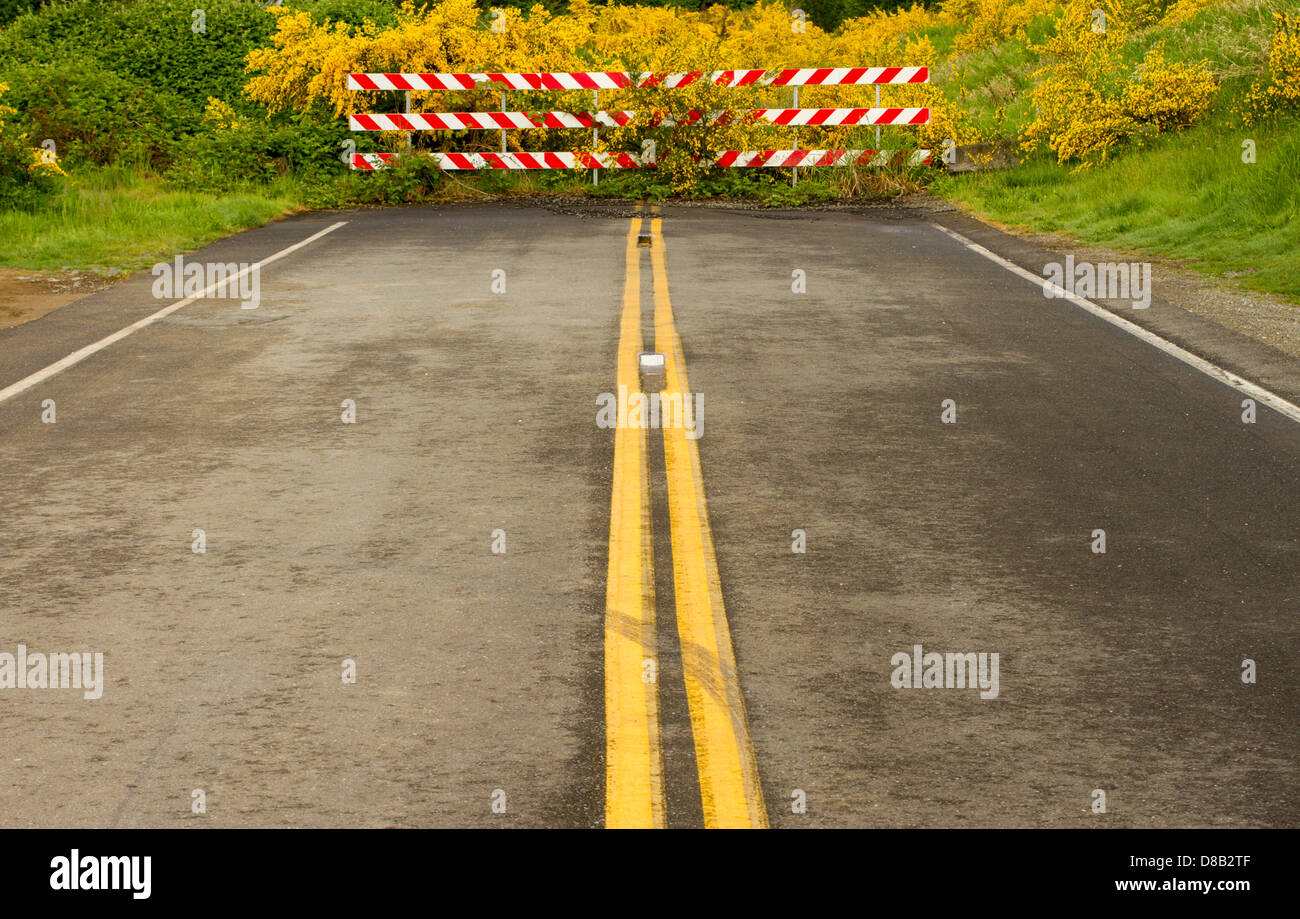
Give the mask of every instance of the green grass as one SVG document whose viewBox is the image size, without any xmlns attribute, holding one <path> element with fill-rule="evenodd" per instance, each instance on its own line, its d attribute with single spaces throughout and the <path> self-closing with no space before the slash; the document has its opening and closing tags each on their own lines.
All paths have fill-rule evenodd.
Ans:
<svg viewBox="0 0 1300 919">
<path fill-rule="evenodd" d="M 0 211 L 0 267 L 46 270 L 68 269 L 133 273 L 172 256 L 302 209 L 406 203 L 409 199 L 399 178 L 389 173 L 348 173 L 314 183 L 287 175 L 263 185 L 248 184 L 226 194 L 182 191 L 128 163 L 105 167 L 84 167 L 63 180 L 59 194 L 36 211 Z M 434 193 L 414 196 L 422 203 L 537 194 L 661 199 L 673 191 L 653 173 L 603 171 L 599 186 L 592 187 L 588 171 L 544 173 L 490 171 L 465 175 L 445 174 Z M 692 197 L 729 197 L 759 200 L 770 206 L 792 206 L 842 196 L 846 178 L 833 170 L 803 171 L 797 188 L 790 188 L 788 176 L 756 170 L 724 170 L 703 180 Z M 901 182 L 920 170 L 890 170 L 888 175 Z M 898 192 L 884 187 L 876 193 L 884 197 Z"/>
<path fill-rule="evenodd" d="M 1027 41 L 1017 37 L 1009 38 L 989 48 L 983 48 L 964 54 L 952 63 L 952 76 L 939 88 L 970 114 L 973 124 L 983 135 L 992 136 L 1016 134 L 1033 119 L 1031 96 L 1033 88 L 1033 73 L 1044 65 L 1042 59 L 1030 46 L 1046 40 L 1046 31 L 1051 25 L 1051 18 L 1043 15 L 1030 24 Z"/>
<path fill-rule="evenodd" d="M 1265 64 L 1274 11 L 1300 11 L 1297 0 L 1239 0 L 1207 7 L 1180 26 L 1151 25 L 1130 35 L 1120 57 L 1131 67 L 1139 63 L 1156 42 L 1162 43 L 1168 61 L 1194 64 L 1204 61 L 1216 78 L 1225 82 L 1220 99 L 1233 100 Z M 985 135 L 1017 136 L 1033 119 L 1032 96 L 1034 72 L 1050 62 L 1032 49 L 1047 42 L 1053 30 L 1053 17 L 1043 15 L 1030 22 L 1025 38 L 1013 36 L 995 44 L 962 55 L 952 62 L 951 74 L 944 73 L 935 87 L 968 111 L 975 126 Z"/>
<path fill-rule="evenodd" d="M 1152 26 L 1132 35 L 1122 56 L 1132 66 L 1156 43 L 1162 41 L 1169 61 L 1204 62 L 1222 83 L 1215 100 L 1198 125 L 1182 133 L 1160 137 L 1142 147 L 1125 148 L 1105 167 L 1084 171 L 1060 165 L 1046 152 L 1009 171 L 937 177 L 930 190 L 981 217 L 1018 230 L 1064 234 L 1081 242 L 1173 259 L 1213 276 L 1232 277 L 1238 286 L 1300 300 L 1300 120 L 1285 117 L 1246 129 L 1232 110 L 1266 61 L 1273 11 L 1297 10 L 1296 0 L 1239 0 L 1206 8 L 1180 27 Z M 1030 101 L 1033 71 L 1047 63 L 1017 37 L 961 57 L 952 81 L 942 88 L 970 112 L 973 122 L 988 135 L 1017 136 L 1034 119 Z M 1249 138 L 1256 142 L 1257 163 L 1243 164 L 1241 141 Z M 1044 21 L 1031 25 L 1030 43 L 1040 43 L 1047 37 Z"/>
<path fill-rule="evenodd" d="M 930 189 L 980 216 L 1017 229 L 1064 234 L 1085 242 L 1172 258 L 1211 275 L 1225 277 L 1228 272 L 1249 272 L 1237 282 L 1254 290 L 1278 294 L 1300 304 L 1300 122 L 1297 118 L 1283 118 L 1248 129 L 1218 121 L 1205 123 L 1178 135 L 1162 137 L 1144 149 L 1130 149 L 1105 168 L 1075 172 L 1047 157 L 1036 157 L 1015 170 L 940 177 Z M 1256 142 L 1257 163 L 1242 163 L 1242 141 L 1249 138 Z"/>
<path fill-rule="evenodd" d="M 37 212 L 0 211 L 0 266 L 48 270 L 67 268 L 136 271 L 176 252 L 191 250 L 238 231 L 257 226 L 297 208 L 302 195 L 293 183 L 284 181 L 262 188 L 249 188 L 225 196 L 169 190 L 160 179 L 141 174 L 129 165 L 81 171 L 65 180 L 59 195 Z"/>
</svg>

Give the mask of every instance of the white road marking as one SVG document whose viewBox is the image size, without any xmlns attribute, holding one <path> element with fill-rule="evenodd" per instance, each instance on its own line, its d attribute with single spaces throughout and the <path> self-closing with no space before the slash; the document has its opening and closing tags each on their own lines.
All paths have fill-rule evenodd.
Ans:
<svg viewBox="0 0 1300 919">
<path fill-rule="evenodd" d="M 0 390 L 0 403 L 5 401 L 73 366 L 85 359 L 137 331 L 157 321 L 206 296 L 222 284 L 236 283 L 251 271 L 260 269 L 290 254 L 333 231 L 345 225 L 348 221 L 340 221 L 252 265 L 247 266 L 232 277 L 215 282 L 204 289 L 199 295 L 180 300 L 108 336 L 82 348 L 68 355 L 56 362 Z"/>
<path fill-rule="evenodd" d="M 1300 423 L 1300 407 L 1274 393 L 1180 347 L 1135 323 L 1123 318 L 1087 299 L 1080 297 L 1005 259 L 956 232 L 932 222 L 932 226 L 965 246 L 1042 289 L 1050 287 L 1057 298 L 1065 299 L 1218 381 L 1234 388 L 1261 404 L 1266 405 L 1294 422 Z"/>
</svg>

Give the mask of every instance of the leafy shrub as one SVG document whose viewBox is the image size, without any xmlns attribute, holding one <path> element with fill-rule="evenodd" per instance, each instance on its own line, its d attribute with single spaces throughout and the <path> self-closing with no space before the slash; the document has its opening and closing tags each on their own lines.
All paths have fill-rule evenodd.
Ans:
<svg viewBox="0 0 1300 919">
<path fill-rule="evenodd" d="M 189 187 L 221 188 L 290 170 L 310 178 L 338 171 L 338 145 L 348 133 L 346 124 L 324 110 L 308 110 L 266 120 L 264 107 L 243 98 L 245 55 L 260 44 L 268 44 L 277 16 L 262 5 L 238 0 L 146 0 L 139 2 L 82 2 L 51 5 L 0 30 L 0 75 L 16 88 L 12 98 L 24 128 L 35 137 L 52 139 L 69 163 L 135 162 L 167 173 L 175 183 Z M 395 5 L 389 0 L 297 0 L 307 16 L 326 16 L 359 23 L 395 21 Z M 244 118 L 236 130 L 221 131 L 204 115 L 211 97 L 235 106 Z"/>
<path fill-rule="evenodd" d="M 100 67 L 146 85 L 142 92 L 161 90 L 189 100 L 199 111 L 208 95 L 234 99 L 241 90 L 243 58 L 249 50 L 267 41 L 275 22 L 261 5 L 233 0 L 204 0 L 203 5 L 186 0 L 145 0 L 139 2 L 53 4 L 34 15 L 20 19 L 0 33 L 0 61 L 57 63 L 68 58 L 93 58 Z M 201 5 L 203 31 L 195 31 L 198 22 L 192 13 Z"/>
<path fill-rule="evenodd" d="M 11 117 L 16 113 L 16 109 L 0 103 L 0 209 L 33 209 L 57 190 L 57 177 L 65 174 L 43 149 L 33 147 L 28 143 L 27 135 L 16 131 Z M 0 82 L 0 98 L 8 90 L 8 86 Z"/>
<path fill-rule="evenodd" d="M 1058 162 L 1078 162 L 1082 168 L 1105 163 L 1117 146 L 1188 126 L 1210 105 L 1218 86 L 1203 62 L 1196 65 L 1167 62 L 1160 44 L 1153 46 L 1135 70 L 1128 67 L 1120 55 L 1130 31 L 1127 21 L 1112 15 L 1104 31 L 1092 30 L 1091 0 L 1070 0 L 1054 36 L 1039 50 L 1055 60 L 1035 73 L 1036 83 L 1032 96 L 1037 115 L 1025 132 L 1024 149 L 1030 152 L 1045 146 L 1057 154 Z"/>
<path fill-rule="evenodd" d="M 793 5 L 804 10 L 809 20 L 828 32 L 838 29 L 847 17 L 849 12 L 847 0 L 798 0 Z"/>
<path fill-rule="evenodd" d="M 303 180 L 318 181 L 340 173 L 344 167 L 339 157 L 341 141 L 348 135 L 346 124 L 336 119 L 321 121 L 307 112 L 273 118 L 242 114 L 223 101 L 214 98 L 209 100 L 201 130 L 176 142 L 171 149 L 172 163 L 164 173 L 171 184 L 190 190 L 227 191 L 242 183 L 263 181 L 291 172 Z"/>
<path fill-rule="evenodd" d="M 9 68 L 5 76 L 14 88 L 11 99 L 21 113 L 24 124 L 34 137 L 53 140 L 61 154 L 69 163 L 88 162 L 104 164 L 120 159 L 149 163 L 159 162 L 164 154 L 167 138 L 195 126 L 195 120 L 184 100 L 164 90 L 142 92 L 137 83 L 86 58 L 73 58 L 54 63 L 32 63 Z"/>
<path fill-rule="evenodd" d="M 1267 68 L 1264 74 L 1252 84 L 1245 100 L 1244 113 L 1248 122 L 1282 111 L 1300 111 L 1300 17 L 1287 14 L 1274 14 L 1274 29 Z"/>
<path fill-rule="evenodd" d="M 31 8 L 30 0 L 0 0 L 0 26 L 6 24 L 24 13 L 29 12 Z"/>
<path fill-rule="evenodd" d="M 237 114 L 232 107 L 218 99 L 211 98 L 204 116 L 204 130 L 181 139 L 174 147 L 172 164 L 165 172 L 166 179 L 178 187 L 192 191 L 225 192 L 244 182 L 266 181 L 276 174 L 275 164 L 265 155 L 265 143 L 253 123 Z"/>
<path fill-rule="evenodd" d="M 40 6 L 45 5 L 46 0 L 0 0 L 0 27 Z"/>
<path fill-rule="evenodd" d="M 366 177 L 371 180 L 368 198 L 374 202 L 387 205 L 395 205 L 418 202 L 437 191 L 443 184 L 445 177 L 431 159 L 425 156 L 400 157 L 391 168 Z"/>
<path fill-rule="evenodd" d="M 353 26 L 360 26 L 369 21 L 383 27 L 391 26 L 396 22 L 398 3 L 393 0 L 295 0 L 291 0 L 288 6 L 306 9 L 315 20 L 323 22 L 328 20 L 347 23 Z M 497 3 L 498 7 L 505 3 Z"/>
</svg>

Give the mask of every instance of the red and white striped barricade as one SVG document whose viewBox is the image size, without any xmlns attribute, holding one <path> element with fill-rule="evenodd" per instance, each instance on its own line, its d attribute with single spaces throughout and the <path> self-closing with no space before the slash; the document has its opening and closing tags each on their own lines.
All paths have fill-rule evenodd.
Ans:
<svg viewBox="0 0 1300 919">
<path fill-rule="evenodd" d="M 466 90 L 492 86 L 512 91 L 592 90 L 594 100 L 599 90 L 660 86 L 677 89 L 703 80 L 727 87 L 768 86 L 793 87 L 795 108 L 727 110 L 704 113 L 692 110 L 679 116 L 660 112 L 646 115 L 645 126 L 688 126 L 705 122 L 713 124 L 744 122 L 782 127 L 875 126 L 878 146 L 881 126 L 928 124 L 931 111 L 926 107 L 798 108 L 798 87 L 814 85 L 875 85 L 878 96 L 880 85 L 928 83 L 928 67 L 865 67 L 857 68 L 754 69 L 664 73 L 593 72 L 514 73 L 353 73 L 348 75 L 348 89 L 363 91 L 407 91 L 431 91 Z M 443 170 L 511 169 L 638 168 L 655 165 L 631 153 L 568 152 L 505 152 L 505 131 L 544 128 L 592 129 L 594 144 L 599 126 L 623 127 L 638 122 L 637 112 L 619 110 L 563 111 L 505 111 L 503 91 L 501 112 L 357 114 L 348 117 L 353 132 L 397 132 L 455 130 L 501 130 L 501 153 L 427 153 Z M 930 150 L 918 150 L 907 155 L 889 150 L 785 150 L 719 151 L 710 158 L 711 165 L 730 167 L 791 167 L 930 163 Z M 351 167 L 360 170 L 382 169 L 394 161 L 395 153 L 354 153 Z"/>
</svg>

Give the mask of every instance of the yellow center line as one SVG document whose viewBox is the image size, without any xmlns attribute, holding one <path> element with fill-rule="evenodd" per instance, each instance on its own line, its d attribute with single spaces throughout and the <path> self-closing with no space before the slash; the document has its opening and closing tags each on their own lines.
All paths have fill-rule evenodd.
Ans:
<svg viewBox="0 0 1300 919">
<path fill-rule="evenodd" d="M 684 424 L 663 429 L 679 637 L 706 827 L 765 828 L 768 823 L 722 596 L 696 440 L 688 438 Z M 669 299 L 665 246 L 659 217 L 651 220 L 651 259 L 654 285 L 656 350 L 665 354 L 665 390 L 669 399 L 691 399 L 684 358 Z"/>
<path fill-rule="evenodd" d="M 615 431 L 605 626 L 606 783 L 606 827 L 611 828 L 661 828 L 665 826 L 662 759 L 659 732 L 652 535 L 650 521 L 647 430 L 622 424 Z M 637 244 L 642 219 L 634 218 L 627 237 L 625 285 L 617 367 L 617 383 L 630 394 L 641 391 L 636 354 L 642 350 L 640 307 L 640 262 Z"/>
</svg>

